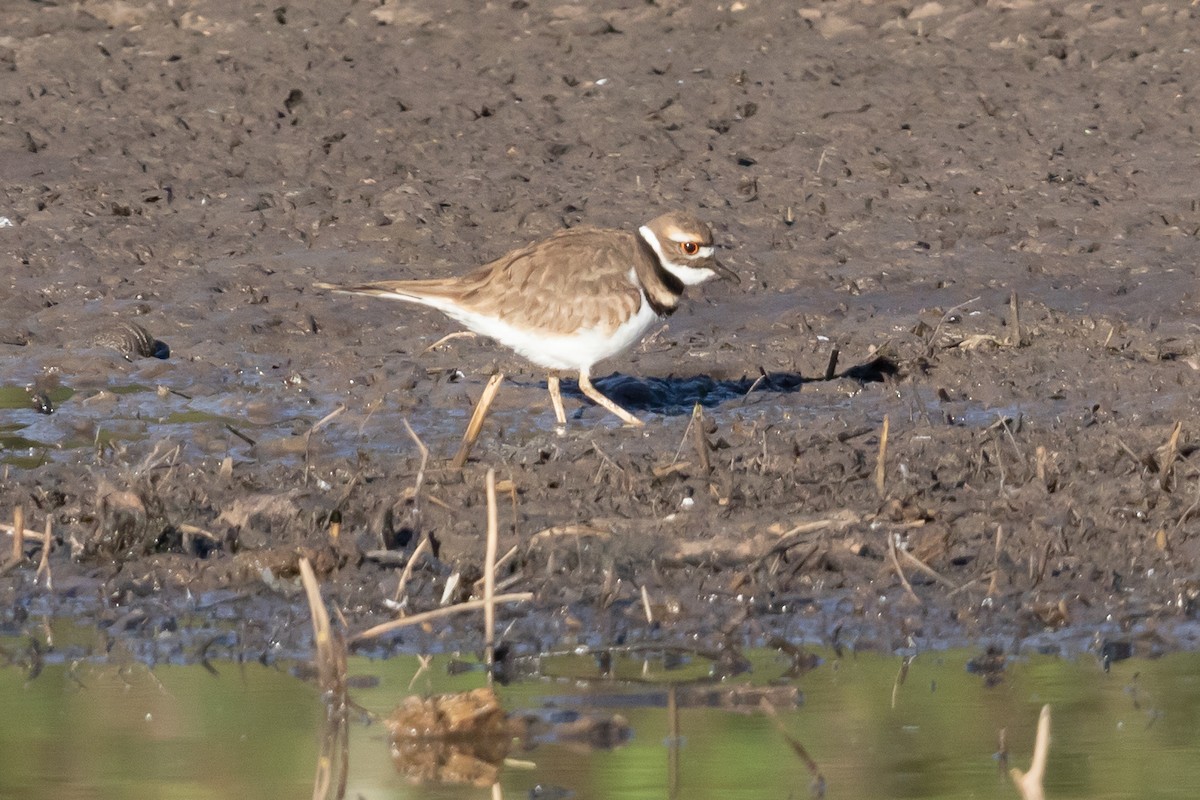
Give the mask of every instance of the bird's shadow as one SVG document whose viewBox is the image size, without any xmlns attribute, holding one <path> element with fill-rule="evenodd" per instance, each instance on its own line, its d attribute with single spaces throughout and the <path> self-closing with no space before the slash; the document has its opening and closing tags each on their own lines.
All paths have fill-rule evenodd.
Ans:
<svg viewBox="0 0 1200 800">
<path fill-rule="evenodd" d="M 620 406 L 632 412 L 654 413 L 668 416 L 690 414 L 696 405 L 711 408 L 736 399 L 743 399 L 754 393 L 790 394 L 800 391 L 804 384 L 844 378 L 866 382 L 879 382 L 898 373 L 898 365 L 887 357 L 876 357 L 870 361 L 827 376 L 805 377 L 795 372 L 760 372 L 759 376 L 728 380 L 716 379 L 705 375 L 658 378 L 635 377 L 617 373 L 592 380 L 598 389 Z M 580 399 L 584 397 L 576 381 L 563 378 L 561 384 L 562 394 Z"/>
</svg>

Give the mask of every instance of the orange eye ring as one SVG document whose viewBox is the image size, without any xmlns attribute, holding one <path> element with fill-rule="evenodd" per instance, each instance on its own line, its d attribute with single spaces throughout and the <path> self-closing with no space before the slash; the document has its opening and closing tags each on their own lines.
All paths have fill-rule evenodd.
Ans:
<svg viewBox="0 0 1200 800">
<path fill-rule="evenodd" d="M 694 256 L 701 250 L 700 245 L 694 241 L 687 241 L 679 244 L 680 249 L 685 255 Z"/>
</svg>

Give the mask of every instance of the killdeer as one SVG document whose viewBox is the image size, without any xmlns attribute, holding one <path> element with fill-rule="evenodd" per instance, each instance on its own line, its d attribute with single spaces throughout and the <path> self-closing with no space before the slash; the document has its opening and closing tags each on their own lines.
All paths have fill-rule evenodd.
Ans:
<svg viewBox="0 0 1200 800">
<path fill-rule="evenodd" d="M 581 392 L 629 425 L 640 426 L 644 423 L 597 390 L 589 378 L 593 365 L 636 344 L 656 321 L 676 311 L 686 287 L 718 277 L 739 281 L 738 275 L 718 262 L 709 226 L 688 213 L 672 212 L 658 217 L 633 232 L 616 229 L 573 228 L 509 253 L 463 276 L 440 279 L 389 281 L 343 286 L 317 282 L 317 288 L 405 301 L 438 309 L 470 330 L 498 341 L 533 363 L 551 371 L 547 383 L 558 424 L 566 424 L 557 371 L 577 371 Z"/>
</svg>

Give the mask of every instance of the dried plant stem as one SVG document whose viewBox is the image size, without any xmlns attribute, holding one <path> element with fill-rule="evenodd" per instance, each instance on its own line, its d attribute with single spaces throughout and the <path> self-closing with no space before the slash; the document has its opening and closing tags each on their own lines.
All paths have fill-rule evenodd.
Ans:
<svg viewBox="0 0 1200 800">
<path fill-rule="evenodd" d="M 829 356 L 825 370 L 823 374 L 823 380 L 829 381 L 835 377 L 838 363 L 840 355 L 840 351 L 838 347 L 834 346 L 830 351 Z"/>
<path fill-rule="evenodd" d="M 784 738 L 809 772 L 815 786 L 824 786 L 824 778 L 817 763 L 811 756 L 801 742 L 789 734 L 778 716 L 778 712 L 772 704 L 764 698 L 760 702 L 760 708 L 774 723 L 777 730 Z"/>
<path fill-rule="evenodd" d="M 891 532 L 886 533 L 889 545 L 889 553 L 893 567 L 908 595 L 920 606 L 921 600 L 915 593 L 912 587 L 902 569 L 898 559 L 895 541 L 895 537 Z"/>
<path fill-rule="evenodd" d="M 885 496 L 886 484 L 886 461 L 890 422 L 888 415 L 884 415 L 877 457 L 877 461 L 874 473 L 874 481 L 877 492 L 881 498 Z"/>
<path fill-rule="evenodd" d="M 906 561 L 910 563 L 920 571 L 937 581 L 952 589 L 956 589 L 960 588 L 951 581 L 943 576 L 923 561 L 911 553 L 906 550 L 899 551 Z"/>
<path fill-rule="evenodd" d="M 42 545 L 42 550 L 38 568 L 36 574 L 39 579 L 44 575 L 45 587 L 52 592 L 53 586 L 52 576 L 49 564 L 49 554 L 51 549 L 52 537 L 52 521 L 48 513 L 45 522 Z"/>
<path fill-rule="evenodd" d="M 421 540 L 406 563 L 398 583 L 394 598 L 398 603 L 403 595 L 414 568 L 416 564 L 424 554 L 426 552 L 432 548 L 428 536 L 422 536 Z"/>
<path fill-rule="evenodd" d="M 352 637 L 351 642 L 374 638 L 404 628 L 459 613 L 480 610 L 486 604 L 482 599 L 462 603 L 421 613 L 375 626 Z M 532 592 L 523 592 L 519 593 L 501 594 L 493 596 L 493 603 L 497 605 L 531 601 L 534 596 Z"/>
<path fill-rule="evenodd" d="M 12 534 L 13 534 L 11 559 L 15 562 L 20 562 L 23 558 L 24 543 L 25 521 L 24 510 L 23 506 L 16 506 L 13 511 L 13 519 Z"/>
<path fill-rule="evenodd" d="M 459 449 L 451 463 L 454 469 L 462 469 L 468 460 L 471 450 L 477 440 L 488 411 L 495 398 L 504 377 L 503 373 L 497 372 L 491 376 L 482 393 L 469 421 L 468 426 Z"/>
<path fill-rule="evenodd" d="M 691 424 L 694 444 L 697 455 L 699 469 L 705 474 L 710 473 L 712 468 L 709 456 L 710 445 L 704 431 L 704 425 L 705 419 L 702 406 L 697 402 L 693 409 Z"/>
<path fill-rule="evenodd" d="M 1050 741 L 1050 731 L 1051 723 L 1050 706 L 1047 704 L 1042 707 L 1039 717 L 1033 755 L 1029 772 L 1023 772 L 1015 767 L 1010 770 L 1010 775 L 1023 800 L 1044 800 L 1045 795 L 1043 785 L 1045 769 Z"/>
<path fill-rule="evenodd" d="M 407 432 L 420 453 L 420 462 L 413 488 L 413 504 L 411 512 L 413 530 L 421 531 L 421 494 L 430 452 L 415 432 L 406 418 L 402 420 Z"/>
<path fill-rule="evenodd" d="M 1021 325 L 1019 311 L 1019 300 L 1017 292 L 1013 291 L 1010 295 L 1009 324 L 1009 334 L 1007 344 L 1014 347 L 1018 347 L 1022 346 L 1022 338 Z"/>
<path fill-rule="evenodd" d="M 997 593 L 999 573 L 999 559 L 1004 535 L 1002 526 L 997 525 L 996 536 L 991 574 L 986 597 L 993 597 Z"/>
<path fill-rule="evenodd" d="M 644 584 L 640 588 L 640 592 L 645 616 L 648 624 L 653 625 L 654 621 L 653 613 L 650 599 L 648 591 Z"/>
<path fill-rule="evenodd" d="M 485 662 L 488 668 L 488 684 L 492 683 L 492 667 L 494 663 L 495 639 L 495 572 L 498 536 L 498 517 L 494 468 L 489 468 L 486 477 L 487 517 L 487 533 L 484 570 L 484 613 L 485 635 Z"/>
<path fill-rule="evenodd" d="M 1174 467 L 1178 454 L 1178 445 L 1182 429 L 1182 422 L 1176 422 L 1168 441 L 1161 449 L 1159 484 L 1164 491 L 1168 490 L 1174 471 Z"/>
</svg>

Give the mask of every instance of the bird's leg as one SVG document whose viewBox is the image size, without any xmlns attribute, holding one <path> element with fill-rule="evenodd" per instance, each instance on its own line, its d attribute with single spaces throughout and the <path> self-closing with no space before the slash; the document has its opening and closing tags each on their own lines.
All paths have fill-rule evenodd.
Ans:
<svg viewBox="0 0 1200 800">
<path fill-rule="evenodd" d="M 586 370 L 581 370 L 579 378 L 579 386 L 583 394 L 618 417 L 628 425 L 638 427 L 644 426 L 643 422 L 605 396 L 594 387 Z"/>
<path fill-rule="evenodd" d="M 480 396 L 479 400 L 476 404 L 459 449 L 452 462 L 453 468 L 460 469 L 465 465 L 473 446 L 479 435 L 484 420 L 491 405 L 494 400 L 504 376 L 499 372 L 492 375 Z"/>
<path fill-rule="evenodd" d="M 566 421 L 564 408 L 560 390 L 560 378 L 556 375 L 550 375 L 548 378 L 548 388 L 558 425 L 565 425 Z"/>
</svg>

